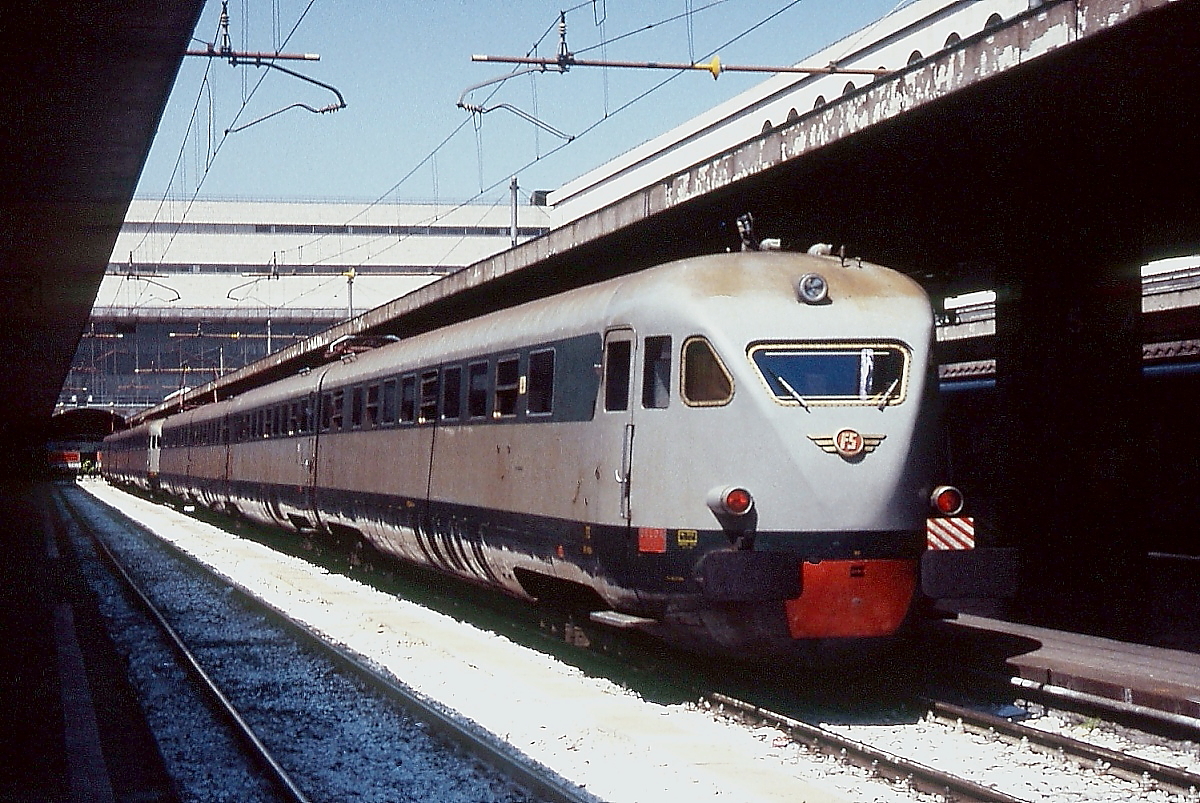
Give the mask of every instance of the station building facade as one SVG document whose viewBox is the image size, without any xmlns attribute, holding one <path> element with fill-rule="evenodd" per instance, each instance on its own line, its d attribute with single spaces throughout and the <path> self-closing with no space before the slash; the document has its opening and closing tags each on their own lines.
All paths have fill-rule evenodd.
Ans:
<svg viewBox="0 0 1200 803">
<path fill-rule="evenodd" d="M 199 385 L 512 246 L 513 210 L 495 205 L 380 204 L 217 201 L 182 203 L 136 200 L 131 204 L 55 412 L 83 407 L 107 409 L 121 416 L 157 403 L 182 388 Z M 522 242 L 546 232 L 548 224 L 544 207 L 522 206 L 517 209 L 516 238 Z"/>
</svg>

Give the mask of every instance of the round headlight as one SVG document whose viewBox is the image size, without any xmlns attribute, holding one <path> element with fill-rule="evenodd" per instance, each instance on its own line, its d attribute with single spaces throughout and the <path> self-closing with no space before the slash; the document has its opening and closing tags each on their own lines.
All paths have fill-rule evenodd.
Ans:
<svg viewBox="0 0 1200 803">
<path fill-rule="evenodd" d="M 809 273 L 802 276 L 797 282 L 797 290 L 801 300 L 809 304 L 816 304 L 825 301 L 828 297 L 828 283 L 822 275 L 815 273 Z"/>
</svg>

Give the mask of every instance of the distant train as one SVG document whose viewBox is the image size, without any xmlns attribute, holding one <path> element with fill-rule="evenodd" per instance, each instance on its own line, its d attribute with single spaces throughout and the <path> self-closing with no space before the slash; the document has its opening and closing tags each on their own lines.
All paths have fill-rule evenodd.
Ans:
<svg viewBox="0 0 1200 803">
<path fill-rule="evenodd" d="M 957 514 L 962 494 L 936 482 L 931 302 L 915 281 L 884 267 L 829 256 L 745 251 L 681 260 L 449 326 L 343 358 L 231 398 L 135 426 L 105 439 L 104 474 L 109 478 L 303 533 L 321 533 L 522 597 L 586 610 L 595 622 L 640 630 L 690 649 L 721 654 L 811 657 L 820 647 L 889 637 L 901 627 L 916 596 L 928 516 Z"/>
</svg>

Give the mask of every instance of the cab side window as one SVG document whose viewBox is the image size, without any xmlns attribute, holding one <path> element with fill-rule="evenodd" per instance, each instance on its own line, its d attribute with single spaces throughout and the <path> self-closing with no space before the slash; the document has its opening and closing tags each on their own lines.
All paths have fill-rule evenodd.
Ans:
<svg viewBox="0 0 1200 803">
<path fill-rule="evenodd" d="M 604 393 L 604 411 L 623 411 L 629 409 L 630 367 L 632 351 L 632 342 L 627 340 L 611 340 L 606 343 Z"/>
<path fill-rule="evenodd" d="M 668 336 L 651 336 L 645 338 L 642 383 L 642 404 L 644 408 L 659 409 L 668 407 L 670 398 L 672 365 L 672 338 Z"/>
<path fill-rule="evenodd" d="M 684 343 L 682 361 L 682 395 L 685 403 L 692 406 L 719 406 L 731 402 L 733 394 L 733 380 L 708 340 L 702 337 L 692 337 Z"/>
</svg>

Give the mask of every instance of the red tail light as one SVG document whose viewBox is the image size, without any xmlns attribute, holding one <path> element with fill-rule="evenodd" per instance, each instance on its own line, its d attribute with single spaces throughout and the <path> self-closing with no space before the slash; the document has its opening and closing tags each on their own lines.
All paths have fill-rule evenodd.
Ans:
<svg viewBox="0 0 1200 803">
<path fill-rule="evenodd" d="M 715 514 L 741 516 L 749 512 L 753 506 L 753 495 L 744 488 L 731 486 L 729 487 L 713 489 L 708 495 L 706 502 Z"/>
<path fill-rule="evenodd" d="M 931 505 L 936 512 L 944 516 L 954 516 L 962 511 L 964 504 L 964 498 L 962 492 L 953 486 L 943 485 L 934 489 L 930 498 Z"/>
</svg>

